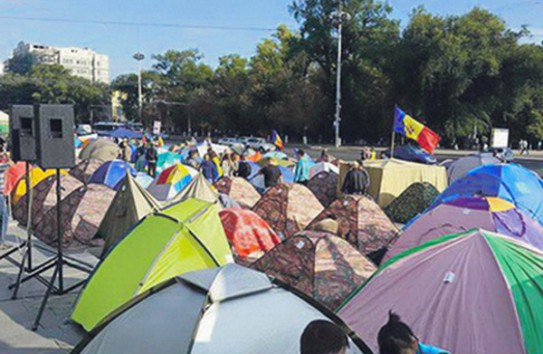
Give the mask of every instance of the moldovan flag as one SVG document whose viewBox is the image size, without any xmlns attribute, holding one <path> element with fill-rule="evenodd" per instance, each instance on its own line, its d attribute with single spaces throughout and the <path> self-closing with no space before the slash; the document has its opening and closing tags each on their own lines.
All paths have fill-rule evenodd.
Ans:
<svg viewBox="0 0 543 354">
<path fill-rule="evenodd" d="M 440 136 L 430 129 L 414 119 L 401 110 L 400 108 L 396 107 L 395 110 L 394 131 L 418 142 L 422 148 L 432 154 L 441 139 Z"/>
<path fill-rule="evenodd" d="M 284 149 L 284 145 L 282 140 L 276 130 L 273 130 L 271 140 L 272 142 L 278 149 L 282 151 Z"/>
</svg>

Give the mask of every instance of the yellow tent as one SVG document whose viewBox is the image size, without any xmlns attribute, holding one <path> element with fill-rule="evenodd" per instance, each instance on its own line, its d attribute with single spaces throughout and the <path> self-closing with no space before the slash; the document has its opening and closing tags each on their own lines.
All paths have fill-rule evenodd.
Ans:
<svg viewBox="0 0 543 354">
<path fill-rule="evenodd" d="M 368 172 L 370 176 L 370 184 L 369 193 L 383 209 L 406 189 L 415 182 L 427 182 L 431 184 L 441 193 L 448 185 L 447 175 L 445 167 L 410 162 L 394 159 L 389 160 L 364 161 L 364 167 Z"/>
<path fill-rule="evenodd" d="M 29 176 L 31 189 L 33 188 L 43 180 L 48 177 L 55 174 L 56 170 L 54 169 L 43 170 L 39 167 L 35 167 L 30 170 Z M 27 194 L 26 178 L 24 176 L 18 183 L 16 187 L 12 193 L 12 200 L 14 204 L 18 202 L 20 198 Z M 65 170 L 60 172 L 64 175 L 66 174 Z"/>
</svg>

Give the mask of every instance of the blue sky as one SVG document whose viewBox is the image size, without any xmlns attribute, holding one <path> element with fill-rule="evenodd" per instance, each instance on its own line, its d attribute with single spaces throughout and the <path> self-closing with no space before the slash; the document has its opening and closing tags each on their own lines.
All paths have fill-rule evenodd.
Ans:
<svg viewBox="0 0 543 354">
<path fill-rule="evenodd" d="M 289 0 L 141 0 L 135 1 L 97 0 L 0 0 L 0 16 L 8 16 L 32 18 L 55 18 L 76 20 L 115 21 L 203 26 L 251 27 L 258 29 L 249 31 L 220 30 L 201 28 L 172 28 L 137 26 L 122 26 L 107 24 L 87 24 L 23 21 L 0 18 L 0 60 L 6 59 L 20 40 L 59 46 L 75 46 L 88 47 L 110 56 L 111 78 L 119 74 L 136 70 L 136 63 L 131 57 L 135 51 L 142 51 L 149 58 L 151 54 L 160 53 L 168 49 L 198 48 L 205 56 L 205 61 L 214 66 L 220 56 L 232 53 L 248 56 L 253 55 L 257 42 L 270 35 L 269 31 L 259 29 L 274 28 L 280 24 L 286 24 L 294 29 L 297 25 L 288 12 Z M 535 35 L 533 41 L 541 42 L 543 38 L 543 0 L 388 0 L 394 8 L 393 17 L 399 19 L 405 24 L 412 9 L 421 4 L 434 14 L 461 14 L 476 6 L 484 7 L 500 15 L 512 29 L 524 24 L 530 25 Z M 146 59 L 143 66 L 149 67 L 153 61 Z"/>
</svg>

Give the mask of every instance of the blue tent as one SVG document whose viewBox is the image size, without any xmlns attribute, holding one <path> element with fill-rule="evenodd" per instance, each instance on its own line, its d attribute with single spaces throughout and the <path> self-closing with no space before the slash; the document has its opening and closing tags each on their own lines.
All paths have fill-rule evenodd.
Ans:
<svg viewBox="0 0 543 354">
<path fill-rule="evenodd" d="M 506 200 L 512 203 L 519 209 L 543 224 L 543 182 L 534 172 L 516 164 L 494 164 L 490 165 L 483 165 L 471 171 L 464 177 L 457 180 L 448 187 L 436 200 L 430 208 L 434 207 L 445 201 L 451 200 L 460 197 L 484 196 L 487 197 L 498 197 Z"/>
<path fill-rule="evenodd" d="M 142 139 L 143 135 L 141 132 L 139 132 L 124 128 L 118 128 L 109 135 L 110 137 L 115 138 L 137 139 Z"/>
<path fill-rule="evenodd" d="M 394 158 L 402 160 L 407 161 L 426 164 L 436 164 L 438 159 L 432 154 L 430 154 L 422 149 L 411 145 L 403 145 L 401 146 L 396 146 L 394 150 Z M 390 150 L 388 150 L 386 155 L 390 157 Z"/>
<path fill-rule="evenodd" d="M 127 171 L 133 176 L 136 176 L 136 172 L 132 166 L 126 162 L 121 160 L 113 160 L 104 163 L 94 172 L 89 181 L 89 183 L 102 184 L 107 186 L 113 189 L 118 190 L 122 183 L 119 183 L 125 178 Z"/>
</svg>

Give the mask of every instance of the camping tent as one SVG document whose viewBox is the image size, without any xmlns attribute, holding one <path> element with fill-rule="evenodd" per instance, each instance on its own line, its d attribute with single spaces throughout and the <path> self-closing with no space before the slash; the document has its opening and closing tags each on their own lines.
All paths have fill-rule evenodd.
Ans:
<svg viewBox="0 0 543 354">
<path fill-rule="evenodd" d="M 368 197 L 362 196 L 349 195 L 334 202 L 314 219 L 307 229 L 310 230 L 319 222 L 326 219 L 330 219 L 337 220 L 339 228 L 338 235 L 345 239 L 361 253 L 368 256 L 379 264 L 380 257 L 376 254 L 380 252 L 399 236 L 399 231 L 377 204 Z"/>
<path fill-rule="evenodd" d="M 331 172 L 327 172 L 323 171 L 312 177 L 308 182 L 307 186 L 314 194 L 323 206 L 327 207 L 333 202 L 337 199 L 337 194 L 338 174 Z"/>
<path fill-rule="evenodd" d="M 372 275 L 376 270 L 375 266 L 355 249 L 346 241 L 330 233 L 310 231 L 304 231 L 288 238 L 250 266 L 251 268 L 261 271 L 286 283 L 325 305 L 332 310 L 336 309 L 352 292 Z"/>
<path fill-rule="evenodd" d="M 145 189 L 146 189 L 151 185 L 154 180 L 152 177 L 145 172 L 137 172 L 135 179 L 138 184 Z"/>
<path fill-rule="evenodd" d="M 164 170 L 147 189 L 158 201 L 167 201 L 173 198 L 190 183 L 192 179 L 198 172 L 191 167 L 181 164 L 177 164 Z"/>
<path fill-rule="evenodd" d="M 320 162 L 313 165 L 310 169 L 310 179 L 322 172 L 327 172 L 332 173 L 336 175 L 339 175 L 339 169 L 337 166 L 327 162 Z"/>
<path fill-rule="evenodd" d="M 251 184 L 244 179 L 240 177 L 224 177 L 217 181 L 214 186 L 219 193 L 228 195 L 237 202 L 247 206 L 247 207 L 251 208 L 259 201 L 261 197 L 260 195 Z"/>
<path fill-rule="evenodd" d="M 56 171 L 53 169 L 43 170 L 39 167 L 35 167 L 30 170 L 29 175 L 29 180 L 31 188 L 35 187 L 42 181 L 46 178 L 50 176 L 55 175 Z M 24 175 L 19 181 L 16 186 L 12 193 L 12 203 L 15 204 L 19 201 L 19 199 L 26 195 L 27 191 L 26 179 Z M 62 171 L 60 172 L 64 175 L 67 172 Z"/>
<path fill-rule="evenodd" d="M 117 190 L 120 188 L 122 181 L 126 176 L 128 174 L 135 176 L 136 172 L 130 164 L 124 161 L 120 160 L 113 160 L 104 163 L 94 172 L 90 179 L 88 183 L 102 184 L 112 189 Z"/>
<path fill-rule="evenodd" d="M 507 200 L 531 217 L 543 224 L 543 182 L 536 173 L 521 166 L 514 164 L 506 165 L 484 165 L 473 170 L 464 177 L 457 180 L 446 189 L 435 201 L 430 208 L 432 208 L 445 201 L 460 197 L 482 196 L 487 197 L 498 197 Z"/>
<path fill-rule="evenodd" d="M 540 310 L 543 306 L 543 253 L 511 238 L 479 230 L 471 230 L 466 233 L 442 237 L 399 255 L 387 263 L 346 302 L 339 312 L 340 317 L 376 351 L 378 330 L 386 323 L 391 310 L 400 315 L 422 342 L 432 344 L 456 354 L 491 353 L 517 353 L 536 354 L 543 353 L 543 314 Z"/>
<path fill-rule="evenodd" d="M 164 152 L 159 154 L 157 160 L 157 172 L 160 173 L 165 170 L 177 164 L 183 163 L 182 162 L 182 157 L 178 154 L 173 152 L 167 151 Z"/>
<path fill-rule="evenodd" d="M 61 210 L 61 217 L 62 243 L 65 248 L 70 247 L 77 248 L 83 245 L 89 245 L 94 246 L 102 244 L 101 240 L 95 239 L 98 228 L 116 193 L 109 188 L 102 185 L 93 184 L 78 188 L 62 199 L 60 206 Z M 36 237 L 47 244 L 54 246 L 57 242 L 57 215 L 56 208 L 52 208 L 46 213 L 45 213 L 33 230 Z"/>
<path fill-rule="evenodd" d="M 81 295 L 71 318 L 88 330 L 92 329 L 109 314 L 138 295 L 158 284 L 186 272 L 223 265 L 233 260 L 225 234 L 218 216 L 219 205 L 192 199 L 147 216 L 122 239 L 117 244 L 94 272 Z"/>
<path fill-rule="evenodd" d="M 90 159 L 89 160 L 85 160 L 81 162 L 74 167 L 69 171 L 69 174 L 78 179 L 82 183 L 87 184 L 89 180 L 96 171 L 104 162 L 100 160 Z"/>
<path fill-rule="evenodd" d="M 192 180 L 179 194 L 175 196 L 173 202 L 177 202 L 186 200 L 192 198 L 197 199 L 208 202 L 216 202 L 219 198 L 219 193 L 216 192 L 212 186 L 202 174 L 198 173 Z"/>
<path fill-rule="evenodd" d="M 431 207 L 434 207 L 443 202 L 463 196 L 465 197 L 476 196 L 498 197 L 513 203 L 516 207 L 543 224 L 543 181 L 532 171 L 515 164 L 499 164 L 495 165 L 484 165 L 471 171 L 463 178 L 457 180 L 446 189 L 435 201 Z"/>
<path fill-rule="evenodd" d="M 9 134 L 9 115 L 6 113 L 2 111 L 0 111 L 0 134 Z"/>
<path fill-rule="evenodd" d="M 120 353 L 143 354 L 155 353 L 166 354 L 203 354 L 207 353 L 250 354 L 299 354 L 300 336 L 307 325 L 314 320 L 326 320 L 337 323 L 348 335 L 350 331 L 330 312 L 322 310 L 282 287 L 275 284 L 264 274 L 233 264 L 222 268 L 205 270 L 182 275 L 141 296 L 134 303 L 106 321 L 103 326 L 92 333 L 76 347 L 72 354 L 105 354 Z M 364 344 L 356 338 L 354 344 L 352 338 L 346 354 L 369 352 Z"/>
<path fill-rule="evenodd" d="M 156 211 L 160 210 L 160 203 L 143 188 L 136 181 L 130 174 L 128 174 L 116 194 L 101 223 L 96 236 L 104 240 L 104 245 L 102 255 L 103 258 L 115 244 L 141 220 L 148 215 Z"/>
<path fill-rule="evenodd" d="M 490 153 L 479 153 L 462 157 L 452 162 L 447 166 L 446 165 L 449 184 L 451 184 L 456 180 L 465 176 L 472 170 L 482 165 L 493 164 L 499 164 L 500 160 L 496 158 Z"/>
<path fill-rule="evenodd" d="M 512 204 L 499 198 L 489 197 L 490 198 L 472 197 L 468 198 L 458 198 L 442 204 L 422 215 L 411 223 L 404 231 L 402 235 L 388 251 L 386 257 L 388 259 L 402 252 L 442 236 L 462 232 L 474 228 L 481 228 L 508 236 L 530 244 L 536 248 L 543 250 L 543 227 L 536 221 L 526 215 Z"/>
<path fill-rule="evenodd" d="M 56 182 L 56 176 L 49 176 L 36 185 L 33 189 L 32 197 L 31 214 L 32 228 L 36 228 L 40 223 L 45 214 L 57 205 Z M 64 198 L 74 191 L 82 186 L 82 183 L 77 179 L 68 174 L 61 176 L 61 188 L 62 186 L 61 198 Z M 28 209 L 27 198 L 20 198 L 17 203 L 13 206 L 13 218 L 26 227 L 27 224 L 27 215 Z"/>
<path fill-rule="evenodd" d="M 383 209 L 387 206 L 406 189 L 415 182 L 427 182 L 433 185 L 440 192 L 444 190 L 447 186 L 447 179 L 446 168 L 439 166 L 428 165 L 392 159 L 390 160 L 364 161 L 364 167 L 370 175 L 370 184 L 369 193 Z"/>
<path fill-rule="evenodd" d="M 11 194 L 17 185 L 20 180 L 25 176 L 26 170 L 26 163 L 21 161 L 10 166 L 4 173 L 4 187 L 3 194 L 6 195 Z M 32 166 L 29 167 L 32 168 Z"/>
<path fill-rule="evenodd" d="M 274 187 L 268 188 L 266 192 L 260 200 L 254 207 L 253 210 L 264 219 L 281 238 L 286 238 L 302 230 L 318 215 L 323 211 L 323 207 L 311 191 L 306 187 L 300 184 L 289 184 L 283 183 Z"/>
<path fill-rule="evenodd" d="M 241 264 L 248 263 L 257 259 L 281 242 L 280 238 L 260 216 L 250 210 L 234 209 L 229 208 L 223 210 L 219 213 L 224 230 L 233 250 L 233 254 Z"/>
<path fill-rule="evenodd" d="M 410 186 L 389 204 L 384 210 L 388 217 L 394 222 L 402 224 L 407 224 L 408 222 L 428 208 L 439 194 L 439 192 L 432 184 L 425 182 L 416 182 Z"/>
<path fill-rule="evenodd" d="M 92 140 L 81 150 L 79 157 L 82 160 L 87 160 L 94 159 L 99 161 L 103 163 L 104 162 L 116 159 L 119 154 L 120 149 L 117 144 L 110 140 L 99 138 L 98 139 Z"/>
</svg>

